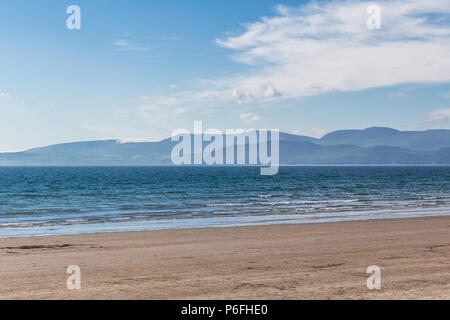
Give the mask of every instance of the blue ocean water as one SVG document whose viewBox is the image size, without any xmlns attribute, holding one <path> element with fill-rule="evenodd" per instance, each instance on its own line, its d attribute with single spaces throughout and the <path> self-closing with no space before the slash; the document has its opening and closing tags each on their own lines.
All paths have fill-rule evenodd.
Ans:
<svg viewBox="0 0 450 320">
<path fill-rule="evenodd" d="M 0 171 L 0 237 L 14 237 L 120 231 L 129 231 L 205 227 L 321 222 L 367 219 L 450 215 L 450 167 L 282 167 L 277 176 L 261 176 L 259 168 L 253 167 L 31 167 L 24 168 L 3 167 Z"/>
</svg>

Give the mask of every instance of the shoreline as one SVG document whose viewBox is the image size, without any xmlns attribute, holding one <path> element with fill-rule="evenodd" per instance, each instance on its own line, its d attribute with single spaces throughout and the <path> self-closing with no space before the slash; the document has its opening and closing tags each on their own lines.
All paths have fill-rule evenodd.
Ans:
<svg viewBox="0 0 450 320">
<path fill-rule="evenodd" d="M 52 225 L 43 227 L 39 226 L 29 227 L 18 227 L 4 228 L 0 229 L 0 239 L 43 237 L 98 234 L 109 233 L 117 233 L 178 230 L 194 229 L 227 228 L 281 225 L 293 225 L 363 221 L 384 220 L 411 219 L 435 217 L 450 217 L 450 207 L 434 207 L 425 209 L 413 208 L 408 211 L 388 209 L 369 211 L 348 211 L 326 214 L 287 214 L 275 215 L 271 214 L 265 215 L 221 217 L 211 217 L 187 219 L 176 219 L 142 220 L 118 222 L 107 222 L 91 224 L 72 224 Z"/>
<path fill-rule="evenodd" d="M 235 299 L 450 299 L 450 216 L 437 217 L 390 219 L 360 221 L 259 226 L 166 230 L 0 239 L 0 299 Z M 366 282 L 369 275 L 365 270 L 372 265 L 379 265 L 382 271 L 382 290 L 367 290 Z M 66 268 L 70 265 L 78 265 L 81 270 L 81 290 L 68 290 Z"/>
<path fill-rule="evenodd" d="M 84 236 L 108 234 L 113 235 L 132 233 L 140 233 L 164 231 L 198 230 L 219 229 L 233 229 L 257 227 L 286 226 L 309 225 L 334 224 L 356 222 L 387 221 L 418 219 L 426 219 L 433 218 L 450 217 L 450 212 L 439 215 L 427 215 L 383 218 L 384 217 L 367 217 L 356 219 L 325 221 L 319 218 L 317 222 L 311 220 L 299 222 L 280 222 L 284 220 L 289 221 L 292 215 L 268 216 L 254 216 L 255 218 L 274 217 L 280 218 L 276 221 L 268 220 L 267 222 L 259 224 L 248 223 L 250 224 L 222 225 L 210 225 L 199 227 L 179 227 L 159 229 L 126 230 L 122 231 L 101 231 L 95 232 L 73 233 L 50 234 L 23 236 L 12 236 L 4 237 L 0 236 L 0 240 L 17 239 L 48 238 L 69 237 Z M 155 223 L 159 220 L 149 220 L 150 221 L 143 221 L 131 222 L 137 224 L 141 222 Z M 174 221 L 185 222 L 190 219 L 174 219 L 166 221 Z M 215 219 L 220 220 L 224 218 L 213 217 L 215 218 L 200 218 L 195 220 Z M 118 225 L 121 223 L 111 223 L 111 225 Z M 10 230 L 15 230 L 11 228 Z"/>
</svg>

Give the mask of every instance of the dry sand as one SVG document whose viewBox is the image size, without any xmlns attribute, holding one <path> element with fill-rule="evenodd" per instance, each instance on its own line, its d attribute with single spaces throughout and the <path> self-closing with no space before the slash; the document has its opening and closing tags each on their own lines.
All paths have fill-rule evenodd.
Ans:
<svg viewBox="0 0 450 320">
<path fill-rule="evenodd" d="M 295 225 L 282 225 L 255 227 L 198 229 L 29 238 L 0 239 L 0 298 L 7 299 L 351 299 L 357 298 L 370 299 L 450 299 L 450 217 L 427 218 Z M 382 290 L 371 291 L 366 288 L 366 268 L 372 264 L 382 268 Z M 81 290 L 67 290 L 66 285 L 66 268 L 70 265 L 78 265 L 82 271 Z"/>
</svg>

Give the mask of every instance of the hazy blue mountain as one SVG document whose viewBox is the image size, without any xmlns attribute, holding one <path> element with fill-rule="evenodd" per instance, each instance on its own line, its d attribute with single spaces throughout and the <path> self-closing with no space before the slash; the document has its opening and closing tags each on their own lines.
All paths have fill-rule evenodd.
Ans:
<svg viewBox="0 0 450 320">
<path fill-rule="evenodd" d="M 321 140 L 314 138 L 312 138 L 312 137 L 296 135 L 283 132 L 280 132 L 280 136 L 279 137 L 281 141 L 287 141 L 306 142 L 317 142 Z"/>
<path fill-rule="evenodd" d="M 424 151 L 438 150 L 442 148 L 446 148 L 450 147 L 450 130 L 438 130 L 416 131 L 401 131 L 389 128 L 375 127 L 362 130 L 342 130 L 329 133 L 316 142 L 321 145 L 341 145 L 339 144 L 353 145 L 363 147 L 370 147 L 386 145 L 387 146 L 393 146 L 405 148 L 413 150 Z"/>
<path fill-rule="evenodd" d="M 371 128 L 364 130 L 346 130 L 333 132 L 320 139 L 294 135 L 287 133 L 280 132 L 280 164 L 291 164 L 350 165 L 354 164 L 369 165 L 398 165 L 405 164 L 412 165 L 416 164 L 425 165 L 450 165 L 450 130 L 431 130 L 420 132 L 404 132 L 387 128 Z M 67 143 L 32 149 L 22 152 L 0 154 L 0 165 L 9 166 L 80 166 L 171 165 L 171 151 L 178 142 L 172 142 L 170 138 L 159 142 L 133 142 L 123 143 L 113 140 Z"/>
</svg>

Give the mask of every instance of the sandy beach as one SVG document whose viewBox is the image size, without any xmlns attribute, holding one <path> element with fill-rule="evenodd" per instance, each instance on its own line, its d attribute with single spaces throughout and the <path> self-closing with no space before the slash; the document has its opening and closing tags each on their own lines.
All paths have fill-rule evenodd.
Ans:
<svg viewBox="0 0 450 320">
<path fill-rule="evenodd" d="M 48 237 L 0 239 L 0 298 L 5 299 L 450 299 L 450 217 L 427 218 L 293 225 L 280 225 L 256 227 L 218 228 L 119 233 Z M 368 290 L 366 284 L 369 275 L 365 271 L 370 264 L 381 267 L 382 290 Z M 68 265 L 78 265 L 81 269 L 81 290 L 67 290 L 66 285 Z"/>
</svg>

